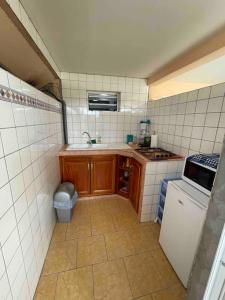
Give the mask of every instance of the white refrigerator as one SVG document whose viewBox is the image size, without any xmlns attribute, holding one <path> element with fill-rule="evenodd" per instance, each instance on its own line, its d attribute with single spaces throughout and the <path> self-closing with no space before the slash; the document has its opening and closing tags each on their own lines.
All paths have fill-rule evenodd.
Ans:
<svg viewBox="0 0 225 300">
<path fill-rule="evenodd" d="M 187 285 L 191 270 L 200 240 L 202 230 L 206 216 L 209 201 L 209 197 L 198 190 L 194 187 L 182 180 L 169 181 L 167 192 L 161 228 L 159 241 L 165 254 L 184 286 L 187 287 Z"/>
</svg>

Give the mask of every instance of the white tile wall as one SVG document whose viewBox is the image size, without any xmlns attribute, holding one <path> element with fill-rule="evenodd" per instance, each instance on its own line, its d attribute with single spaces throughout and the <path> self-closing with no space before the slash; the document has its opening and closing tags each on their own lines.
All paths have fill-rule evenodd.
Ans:
<svg viewBox="0 0 225 300">
<path fill-rule="evenodd" d="M 48 247 L 55 221 L 54 211 L 52 207 L 52 199 L 53 193 L 60 179 L 57 153 L 62 144 L 62 128 L 61 115 L 58 113 L 7 102 L 0 99 L 0 299 L 32 299 Z M 4 85 L 53 105 L 56 105 L 56 101 L 6 72 L 0 69 L 0 85 Z"/>
<path fill-rule="evenodd" d="M 23 7 L 20 1 L 21 0 L 6 0 L 9 5 L 25 28 L 30 35 L 33 40 L 39 48 L 48 61 L 59 76 L 59 70 L 56 64 L 47 48 L 44 43 L 40 35 L 34 26 L 26 12 Z M 0 73 L 0 77 L 1 79 L 1 75 Z"/>
<path fill-rule="evenodd" d="M 151 120 L 153 124 L 151 127 L 159 136 L 159 145 L 164 148 L 174 152 L 178 154 L 185 155 L 202 152 L 210 153 L 215 152 L 220 152 L 225 131 L 225 101 L 224 97 L 225 93 L 225 83 L 201 89 L 166 98 L 161 99 L 157 101 L 148 101 L 148 116 Z"/>
<path fill-rule="evenodd" d="M 169 161 L 151 162 L 147 163 L 146 168 L 143 197 L 141 215 L 141 222 L 146 222 L 155 219 L 156 215 L 156 210 L 159 192 L 160 185 L 160 181 L 165 178 L 173 178 L 180 177 L 183 166 L 183 160 L 175 161 Z"/>
<path fill-rule="evenodd" d="M 63 98 L 67 105 L 67 115 L 68 129 L 69 143 L 81 143 L 86 142 L 86 138 L 82 137 L 82 132 L 87 131 L 90 133 L 93 138 L 101 136 L 103 144 L 105 142 L 125 142 L 127 133 L 137 135 L 138 124 L 140 120 L 145 119 L 147 110 L 148 88 L 146 81 L 142 79 L 121 77 L 94 75 L 70 73 L 61 73 L 63 92 Z M 121 92 L 121 103 L 119 112 L 94 112 L 88 111 L 87 98 L 87 90 L 110 91 L 116 91 Z"/>
</svg>

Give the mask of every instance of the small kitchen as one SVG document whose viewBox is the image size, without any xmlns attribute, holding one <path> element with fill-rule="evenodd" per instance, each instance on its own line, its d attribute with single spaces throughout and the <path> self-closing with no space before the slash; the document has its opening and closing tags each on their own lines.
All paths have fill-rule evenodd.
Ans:
<svg viewBox="0 0 225 300">
<path fill-rule="evenodd" d="M 74 184 L 80 197 L 110 195 L 117 194 L 130 200 L 141 222 L 154 220 L 157 202 L 159 187 L 160 180 L 164 178 L 180 177 L 183 165 L 183 157 L 161 149 L 162 148 L 152 148 L 150 146 L 139 147 L 138 144 L 134 146 L 123 144 L 81 144 L 75 145 L 65 146 L 59 154 L 60 158 L 61 176 L 63 182 L 68 181 Z"/>
<path fill-rule="evenodd" d="M 216 0 L 216 5 L 209 0 L 174 2 L 156 1 L 105 1 L 1 0 L 0 5 L 0 37 L 3 42 L 0 51 L 0 299 L 27 300 L 35 299 L 132 300 L 223 300 L 225 296 L 225 206 L 224 202 L 225 184 L 225 77 L 222 71 L 225 67 L 224 37 L 225 9 L 223 1 Z"/>
</svg>

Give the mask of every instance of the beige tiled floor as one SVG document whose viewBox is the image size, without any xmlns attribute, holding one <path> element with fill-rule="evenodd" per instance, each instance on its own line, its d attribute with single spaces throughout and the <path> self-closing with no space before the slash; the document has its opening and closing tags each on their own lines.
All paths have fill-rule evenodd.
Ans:
<svg viewBox="0 0 225 300">
<path fill-rule="evenodd" d="M 71 224 L 56 224 L 52 239 L 36 292 L 35 299 L 42 300 L 54 299 L 61 300 L 67 299 L 82 300 L 128 300 L 132 299 L 141 300 L 185 300 L 186 292 L 166 258 L 159 245 L 158 240 L 160 228 L 158 224 L 150 223 L 139 224 L 135 213 L 128 200 L 123 199 L 118 196 L 111 196 L 102 198 L 79 201 L 75 207 Z"/>
</svg>

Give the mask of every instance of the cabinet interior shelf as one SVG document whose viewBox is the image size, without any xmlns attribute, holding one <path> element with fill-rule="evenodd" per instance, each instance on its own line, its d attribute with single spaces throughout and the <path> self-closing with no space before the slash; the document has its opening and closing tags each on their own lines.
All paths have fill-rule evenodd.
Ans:
<svg viewBox="0 0 225 300">
<path fill-rule="evenodd" d="M 125 179 L 121 177 L 119 180 L 121 182 L 127 184 L 129 183 L 129 179 Z"/>
<path fill-rule="evenodd" d="M 128 194 L 128 190 L 123 187 L 123 188 L 120 189 L 119 192 L 127 195 Z"/>
<path fill-rule="evenodd" d="M 131 171 L 131 167 L 126 168 L 128 167 L 119 167 L 120 170 L 126 171 L 130 172 Z"/>
</svg>

